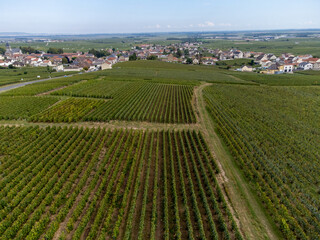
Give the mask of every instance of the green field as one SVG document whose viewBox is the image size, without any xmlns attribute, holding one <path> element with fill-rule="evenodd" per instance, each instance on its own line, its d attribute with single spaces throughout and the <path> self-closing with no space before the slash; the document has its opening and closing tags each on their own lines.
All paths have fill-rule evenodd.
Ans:
<svg viewBox="0 0 320 240">
<path fill-rule="evenodd" d="M 319 197 L 319 184 L 320 180 L 319 163 L 319 133 L 320 125 L 318 119 L 320 112 L 320 87 L 270 87 L 214 85 L 205 89 L 205 96 L 208 110 L 216 124 L 218 132 L 224 140 L 235 160 L 244 172 L 248 180 L 254 187 L 264 206 L 283 233 L 287 239 L 318 239 L 320 230 L 319 211 L 320 202 Z"/>
<path fill-rule="evenodd" d="M 251 51 L 268 53 L 272 53 L 277 55 L 281 55 L 283 53 L 289 53 L 293 54 L 298 55 L 310 54 L 314 56 L 320 57 L 320 38 L 290 38 L 288 39 L 284 38 L 284 39 L 265 41 L 251 41 L 249 42 L 241 40 L 209 40 L 205 39 L 204 42 L 203 47 L 214 49 L 218 48 L 224 50 L 228 50 L 232 48 L 238 49 L 242 51 Z"/>
<path fill-rule="evenodd" d="M 141 131 L 73 128 L 16 128 L 0 127 L 0 135 L 2 148 L 0 153 L 2 157 L 0 185 L 1 206 L 0 213 L 0 235 L 2 239 L 52 239 L 58 236 L 63 236 L 72 239 L 130 239 L 134 238 L 145 239 L 219 239 L 242 239 L 235 222 L 227 206 L 216 179 L 217 167 L 200 133 L 189 131 L 170 132 L 160 131 L 145 132 Z M 12 137 L 11 132 L 16 133 Z"/>
<path fill-rule="evenodd" d="M 301 72 L 293 74 L 270 75 L 266 75 L 257 73 L 252 73 L 232 72 L 230 70 L 230 75 L 246 81 L 251 81 L 257 83 L 266 85 L 279 86 L 307 86 L 320 85 L 320 72 L 318 71 L 312 71 L 312 73 L 308 72 Z"/>
<path fill-rule="evenodd" d="M 320 171 L 319 161 L 320 72 L 309 71 L 287 75 L 268 75 L 230 71 L 214 66 L 194 66 L 153 61 L 135 61 L 115 65 L 112 70 L 102 71 L 46 81 L 0 93 L 0 201 L 0 239 L 201 239 L 319 239 L 320 226 L 319 211 Z"/>
<path fill-rule="evenodd" d="M 62 72 L 54 72 L 50 74 L 49 73 L 45 67 L 23 67 L 25 68 L 9 69 L 0 69 L 0 86 L 16 83 L 40 79 L 45 79 L 50 77 L 57 77 L 72 74 L 74 73 L 70 72 L 66 73 Z M 40 78 L 37 77 L 40 76 Z"/>
<path fill-rule="evenodd" d="M 0 119 L 23 119 L 27 118 L 44 110 L 58 101 L 58 99 L 54 97 L 34 97 L 17 96 L 13 97 L 0 97 Z"/>
</svg>

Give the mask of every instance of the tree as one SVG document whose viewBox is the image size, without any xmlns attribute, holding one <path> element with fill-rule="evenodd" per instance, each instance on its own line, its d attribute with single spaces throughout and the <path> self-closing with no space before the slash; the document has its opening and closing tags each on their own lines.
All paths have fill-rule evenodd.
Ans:
<svg viewBox="0 0 320 240">
<path fill-rule="evenodd" d="M 136 53 L 133 53 L 133 54 L 129 56 L 129 61 L 133 61 L 137 60 L 137 56 Z"/>
<path fill-rule="evenodd" d="M 251 66 L 253 66 L 255 64 L 254 61 L 255 60 L 251 60 L 248 64 Z"/>
<path fill-rule="evenodd" d="M 65 57 L 63 58 L 62 59 L 62 64 L 68 64 L 69 63 L 67 58 Z"/>
<path fill-rule="evenodd" d="M 188 49 L 184 49 L 184 54 L 185 56 L 189 56 L 189 50 Z"/>
<path fill-rule="evenodd" d="M 91 54 L 92 54 L 96 57 L 99 58 L 104 57 L 110 54 L 106 53 L 108 52 L 104 50 L 99 51 L 94 49 L 90 49 L 88 53 Z"/>
<path fill-rule="evenodd" d="M 182 51 L 179 49 L 178 49 L 174 56 L 178 58 L 180 58 L 182 55 Z"/>
<path fill-rule="evenodd" d="M 35 53 L 38 54 L 41 52 L 37 50 L 36 49 L 29 46 L 30 47 L 21 47 L 20 45 L 20 48 L 22 52 L 22 53 L 27 54 Z"/>
<path fill-rule="evenodd" d="M 190 58 L 187 58 L 186 63 L 187 64 L 192 64 L 193 62 L 194 61 Z"/>
<path fill-rule="evenodd" d="M 53 68 L 49 66 L 47 66 L 47 71 L 49 74 L 50 76 L 53 71 Z"/>
<path fill-rule="evenodd" d="M 0 54 L 3 55 L 4 55 L 6 51 L 7 50 L 1 47 L 0 48 Z"/>
<path fill-rule="evenodd" d="M 8 68 L 11 69 L 15 69 L 17 68 L 12 65 L 9 65 Z"/>
<path fill-rule="evenodd" d="M 148 55 L 147 60 L 156 60 L 158 58 L 156 56 L 152 55 L 150 56 L 149 57 Z"/>
<path fill-rule="evenodd" d="M 63 49 L 59 48 L 49 48 L 47 52 L 47 53 L 54 54 L 62 54 L 63 53 Z"/>
</svg>

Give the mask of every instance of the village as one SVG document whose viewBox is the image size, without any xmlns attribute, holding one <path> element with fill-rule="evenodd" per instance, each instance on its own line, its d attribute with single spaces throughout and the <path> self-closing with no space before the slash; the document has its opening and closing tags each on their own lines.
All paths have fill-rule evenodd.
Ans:
<svg viewBox="0 0 320 240">
<path fill-rule="evenodd" d="M 203 47 L 201 42 L 174 43 L 167 46 L 148 44 L 140 44 L 126 51 L 113 49 L 93 50 L 85 52 L 64 53 L 62 49 L 59 53 L 46 52 L 40 51 L 33 53 L 23 52 L 21 48 L 12 48 L 8 42 L 6 45 L 6 50 L 4 54 L 0 54 L 0 68 L 18 68 L 27 66 L 34 67 L 52 67 L 53 70 L 58 72 L 83 71 L 91 72 L 100 70 L 111 69 L 114 64 L 133 60 L 156 60 L 176 63 L 201 65 L 227 65 L 228 60 L 245 59 L 251 60 L 251 64 L 248 64 L 236 67 L 227 67 L 231 70 L 246 72 L 255 72 L 263 74 L 273 74 L 294 73 L 295 71 L 312 70 L 320 70 L 320 58 L 316 58 L 309 54 L 296 56 L 289 53 L 285 53 L 278 56 L 272 53 L 254 52 L 243 52 L 237 49 L 232 49 L 225 51 L 218 49 L 211 49 Z"/>
</svg>

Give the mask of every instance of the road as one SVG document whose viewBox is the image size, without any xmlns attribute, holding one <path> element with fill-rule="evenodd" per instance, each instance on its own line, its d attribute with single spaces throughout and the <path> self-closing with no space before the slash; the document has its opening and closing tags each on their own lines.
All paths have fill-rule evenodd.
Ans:
<svg viewBox="0 0 320 240">
<path fill-rule="evenodd" d="M 60 76 L 61 77 L 50 78 L 38 80 L 31 81 L 19 83 L 14 84 L 10 85 L 5 85 L 7 86 L 0 87 L 0 92 L 10 90 L 21 87 L 32 84 L 40 82 L 42 82 L 55 79 L 62 78 L 63 76 L 62 77 Z M 75 74 L 73 75 L 68 75 L 68 77 L 74 76 Z"/>
</svg>

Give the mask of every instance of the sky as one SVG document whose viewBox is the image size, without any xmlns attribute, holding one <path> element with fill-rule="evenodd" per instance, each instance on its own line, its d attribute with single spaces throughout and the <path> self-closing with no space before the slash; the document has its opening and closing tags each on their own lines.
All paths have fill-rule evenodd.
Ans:
<svg viewBox="0 0 320 240">
<path fill-rule="evenodd" d="M 1 7 L 0 24 L 0 32 L 11 32 L 73 34 L 114 33 L 174 32 L 211 31 L 254 30 L 293 29 L 301 29 L 320 28 L 320 0 L 314 0 L 198 0 L 83 0 L 56 0 L 52 1 L 34 0 L 18 0 L 10 1 L 0 0 Z"/>
</svg>

